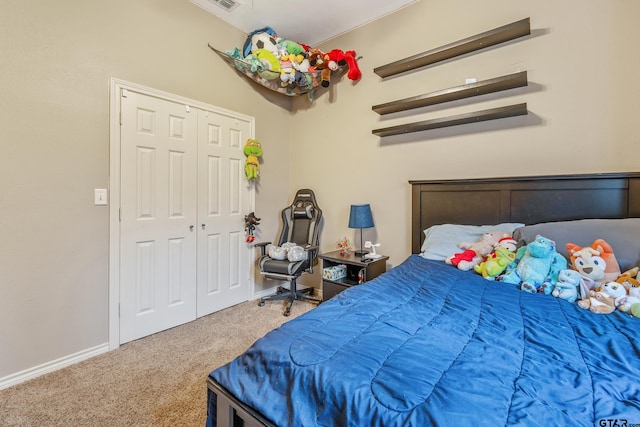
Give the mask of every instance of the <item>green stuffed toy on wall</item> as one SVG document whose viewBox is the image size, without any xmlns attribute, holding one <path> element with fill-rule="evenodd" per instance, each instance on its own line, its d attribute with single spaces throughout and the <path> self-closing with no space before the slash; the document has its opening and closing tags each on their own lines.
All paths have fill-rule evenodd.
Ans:
<svg viewBox="0 0 640 427">
<path fill-rule="evenodd" d="M 259 159 L 263 154 L 261 143 L 254 139 L 248 139 L 244 147 L 244 153 L 247 158 L 245 164 L 245 174 L 248 180 L 254 180 L 258 179 L 259 173 Z"/>
</svg>

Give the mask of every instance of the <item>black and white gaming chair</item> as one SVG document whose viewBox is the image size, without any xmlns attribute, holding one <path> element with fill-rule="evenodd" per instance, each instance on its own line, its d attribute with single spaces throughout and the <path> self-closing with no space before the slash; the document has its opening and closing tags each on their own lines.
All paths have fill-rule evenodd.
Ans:
<svg viewBox="0 0 640 427">
<path fill-rule="evenodd" d="M 291 205 L 282 210 L 281 214 L 283 226 L 277 245 L 281 246 L 287 242 L 294 243 L 303 248 L 306 256 L 303 260 L 297 261 L 282 260 L 271 258 L 267 251 L 267 247 L 271 242 L 259 243 L 255 245 L 261 249 L 261 256 L 257 262 L 262 275 L 267 278 L 289 281 L 289 289 L 279 286 L 276 294 L 260 298 L 259 306 L 264 306 L 266 300 L 289 300 L 284 312 L 284 316 L 289 316 L 292 304 L 297 299 L 320 302 L 320 300 L 309 295 L 313 292 L 313 287 L 298 291 L 296 281 L 304 272 L 313 273 L 313 267 L 317 260 L 319 240 L 319 227 L 322 216 L 322 211 L 318 206 L 313 191 L 308 189 L 301 189 L 297 192 Z"/>
</svg>

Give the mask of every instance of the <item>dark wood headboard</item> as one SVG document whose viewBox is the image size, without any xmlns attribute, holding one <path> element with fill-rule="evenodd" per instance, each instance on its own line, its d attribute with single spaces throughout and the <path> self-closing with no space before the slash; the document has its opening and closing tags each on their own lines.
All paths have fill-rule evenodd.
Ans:
<svg viewBox="0 0 640 427">
<path fill-rule="evenodd" d="M 640 173 L 609 173 L 599 174 L 544 176 L 450 180 L 415 180 L 409 181 L 412 186 L 412 253 L 419 253 L 424 237 L 423 230 L 433 225 L 448 223 L 475 225 L 487 225 L 505 222 L 518 222 L 527 224 L 578 219 L 640 217 Z"/>
</svg>

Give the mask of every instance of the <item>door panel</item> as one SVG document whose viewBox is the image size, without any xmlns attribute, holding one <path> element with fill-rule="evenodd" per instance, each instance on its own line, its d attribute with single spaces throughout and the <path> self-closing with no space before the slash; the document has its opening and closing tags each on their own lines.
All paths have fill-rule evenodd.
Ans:
<svg viewBox="0 0 640 427">
<path fill-rule="evenodd" d="M 196 307 L 196 233 L 193 227 L 196 223 L 196 206 L 197 114 L 187 112 L 184 105 L 129 91 L 121 100 L 121 199 L 120 342 L 124 343 L 195 319 Z"/>
<path fill-rule="evenodd" d="M 244 241 L 244 216 L 250 209 L 250 187 L 244 175 L 244 167 L 245 157 L 243 151 L 245 141 L 251 137 L 251 123 L 241 119 L 209 111 L 199 111 L 199 143 L 198 220 L 201 225 L 199 229 L 198 258 L 198 317 L 247 300 L 249 296 L 249 282 L 251 271 L 249 249 Z"/>
</svg>

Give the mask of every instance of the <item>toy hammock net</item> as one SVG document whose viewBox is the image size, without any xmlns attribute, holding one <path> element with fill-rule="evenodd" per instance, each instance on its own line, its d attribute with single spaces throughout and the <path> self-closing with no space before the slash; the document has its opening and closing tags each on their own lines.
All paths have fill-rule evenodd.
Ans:
<svg viewBox="0 0 640 427">
<path fill-rule="evenodd" d="M 237 49 L 224 52 L 214 48 L 209 43 L 208 47 L 218 54 L 224 61 L 251 80 L 273 91 L 289 96 L 297 96 L 306 94 L 311 100 L 313 92 L 321 86 L 322 82 L 321 70 L 304 72 L 306 83 L 305 85 L 292 85 L 282 82 L 280 72 L 263 69 L 250 62 L 243 59 Z M 331 78 L 338 77 L 346 70 L 347 66 L 339 66 L 337 69 L 331 72 Z"/>
</svg>

